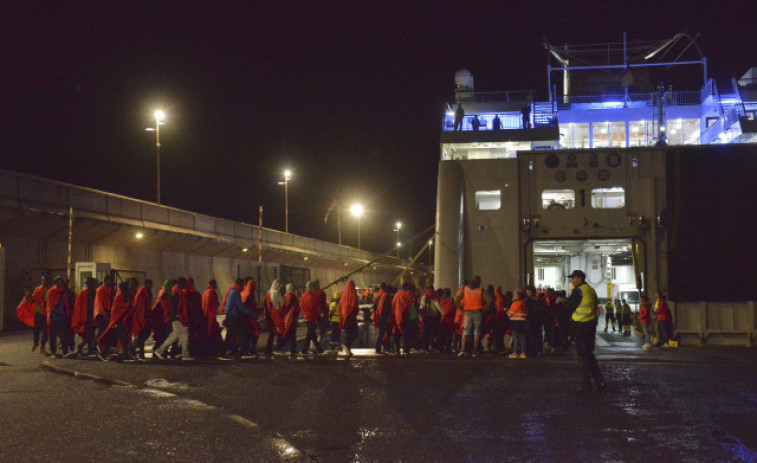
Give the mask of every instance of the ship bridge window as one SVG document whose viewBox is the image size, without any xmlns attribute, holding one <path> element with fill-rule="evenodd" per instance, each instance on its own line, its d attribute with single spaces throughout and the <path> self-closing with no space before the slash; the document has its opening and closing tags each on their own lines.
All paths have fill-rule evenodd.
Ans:
<svg viewBox="0 0 757 463">
<path fill-rule="evenodd" d="M 608 209 L 623 208 L 625 205 L 625 193 L 623 188 L 619 187 L 613 187 L 611 188 L 604 188 L 592 189 L 591 194 L 591 204 L 592 208 L 603 209 Z"/>
<path fill-rule="evenodd" d="M 479 210 L 485 211 L 488 210 L 499 210 L 501 206 L 501 194 L 500 190 L 486 190 L 484 191 L 476 191 L 475 195 L 476 207 Z"/>
<path fill-rule="evenodd" d="M 542 190 L 542 205 L 543 209 L 552 210 L 556 210 L 573 209 L 575 206 L 575 191 L 567 189 L 565 190 Z"/>
</svg>

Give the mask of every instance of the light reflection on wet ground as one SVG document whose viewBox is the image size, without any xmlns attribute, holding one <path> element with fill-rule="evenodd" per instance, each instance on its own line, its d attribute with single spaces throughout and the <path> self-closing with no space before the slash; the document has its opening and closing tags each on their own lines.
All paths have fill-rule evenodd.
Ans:
<svg viewBox="0 0 757 463">
<path fill-rule="evenodd" d="M 617 343 L 608 335 L 597 355 L 608 385 L 607 391 L 576 395 L 572 391 L 579 379 L 574 353 L 515 361 L 493 356 L 477 360 L 440 355 L 423 355 L 395 358 L 357 358 L 350 360 L 282 361 L 216 366 L 176 367 L 145 365 L 130 369 L 130 376 L 149 375 L 139 381 L 213 406 L 255 423 L 254 430 L 240 426 L 236 432 L 249 432 L 276 447 L 280 458 L 295 461 L 343 462 L 360 461 L 472 461 L 608 461 L 652 461 L 675 462 L 756 461 L 757 435 L 756 357 L 752 350 L 726 351 L 691 349 L 646 352 L 626 340 Z M 120 375 L 128 366 L 94 364 Z M 192 372 L 202 367 L 202 381 Z"/>
</svg>

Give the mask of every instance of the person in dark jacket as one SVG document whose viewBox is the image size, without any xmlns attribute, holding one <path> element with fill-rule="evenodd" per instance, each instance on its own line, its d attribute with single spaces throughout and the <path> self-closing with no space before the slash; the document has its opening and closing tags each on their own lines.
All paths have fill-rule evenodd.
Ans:
<svg viewBox="0 0 757 463">
<path fill-rule="evenodd" d="M 526 287 L 526 298 L 525 302 L 528 309 L 527 328 L 527 356 L 531 357 L 543 354 L 543 341 L 542 329 L 544 322 L 545 311 L 544 306 L 536 294 L 536 289 L 532 284 Z"/>
<path fill-rule="evenodd" d="M 231 349 L 231 344 L 233 339 L 239 347 L 239 356 L 247 355 L 247 349 L 249 345 L 249 341 L 247 337 L 249 320 L 256 316 L 255 312 L 243 304 L 241 296 L 241 288 L 245 283 L 243 279 L 238 278 L 229 290 L 225 305 L 226 323 L 227 331 L 223 351 L 228 353 Z"/>
</svg>

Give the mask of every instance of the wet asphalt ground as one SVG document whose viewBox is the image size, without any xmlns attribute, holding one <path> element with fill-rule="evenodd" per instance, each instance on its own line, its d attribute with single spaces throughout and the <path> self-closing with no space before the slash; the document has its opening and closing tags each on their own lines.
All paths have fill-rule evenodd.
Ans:
<svg viewBox="0 0 757 463">
<path fill-rule="evenodd" d="M 51 359 L 29 352 L 31 333 L 0 335 L 0 461 L 153 462 L 172 461 L 451 462 L 625 462 L 757 462 L 757 350 L 744 348 L 693 348 L 641 350 L 639 339 L 599 333 L 597 356 L 609 387 L 603 392 L 572 393 L 579 380 L 573 352 L 517 361 L 490 354 L 478 359 L 459 359 L 447 354 L 413 354 L 401 357 L 375 356 L 365 349 L 350 359 L 323 355 L 316 360 L 278 356 L 275 360 L 120 363 L 78 359 Z"/>
</svg>

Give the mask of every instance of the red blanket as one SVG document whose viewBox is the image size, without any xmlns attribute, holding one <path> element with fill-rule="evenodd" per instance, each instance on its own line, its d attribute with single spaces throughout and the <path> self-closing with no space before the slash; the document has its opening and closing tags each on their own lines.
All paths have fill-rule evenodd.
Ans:
<svg viewBox="0 0 757 463">
<path fill-rule="evenodd" d="M 82 335 L 85 330 L 86 319 L 87 315 L 89 294 L 90 289 L 85 288 L 77 294 L 71 321 L 71 330 Z M 92 324 L 95 328 L 96 322 L 93 315 Z"/>
<path fill-rule="evenodd" d="M 143 285 L 139 290 L 134 298 L 133 305 L 134 309 L 132 329 L 132 333 L 136 336 L 140 336 L 141 334 L 148 325 L 151 316 L 152 296 Z"/>
<path fill-rule="evenodd" d="M 34 327 L 34 322 L 36 305 L 33 299 L 27 298 L 25 296 L 17 307 L 17 315 L 20 320 L 25 324 L 31 327 Z"/>
<path fill-rule="evenodd" d="M 349 280 L 345 289 L 338 303 L 338 309 L 340 324 L 340 329 L 345 329 L 345 327 L 351 327 L 357 325 L 358 297 L 354 280 Z"/>
</svg>

